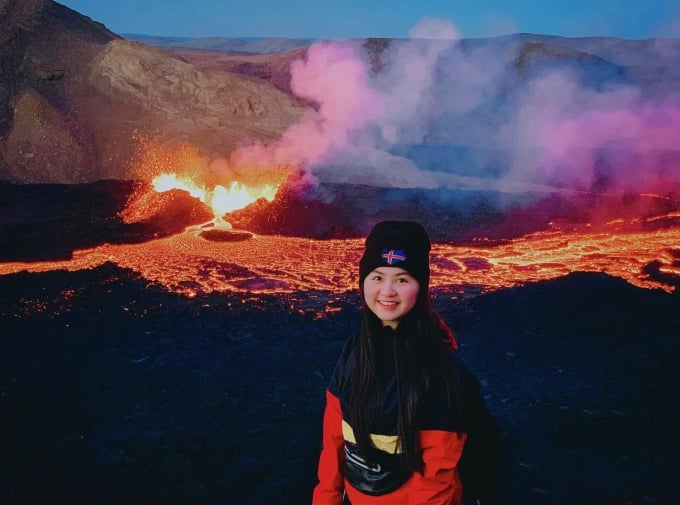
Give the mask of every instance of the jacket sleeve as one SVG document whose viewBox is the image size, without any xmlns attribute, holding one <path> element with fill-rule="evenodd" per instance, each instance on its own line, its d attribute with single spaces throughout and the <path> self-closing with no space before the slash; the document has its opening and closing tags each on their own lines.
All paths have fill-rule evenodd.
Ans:
<svg viewBox="0 0 680 505">
<path fill-rule="evenodd" d="M 328 389 L 326 395 L 326 405 L 323 418 L 323 430 L 322 441 L 323 445 L 318 466 L 318 477 L 319 481 L 313 492 L 312 505 L 342 505 L 343 499 L 344 480 L 342 469 L 344 462 L 344 440 L 342 432 L 342 415 L 339 399 Z"/>
<path fill-rule="evenodd" d="M 493 505 L 498 503 L 498 492 L 502 461 L 500 428 L 487 408 L 481 395 L 479 382 L 474 378 L 469 384 L 465 406 L 467 421 L 467 437 L 464 451 L 459 464 L 459 470 L 463 486 L 462 505 L 470 504 Z"/>
<path fill-rule="evenodd" d="M 429 430 L 420 432 L 420 441 L 424 465 L 423 473 L 414 473 L 412 491 L 409 495 L 409 504 L 447 505 L 460 502 L 462 490 L 457 467 L 466 438 L 466 434 L 446 431 Z"/>
<path fill-rule="evenodd" d="M 479 504 L 486 505 L 495 505 L 497 501 L 497 493 L 500 474 L 500 430 L 487 408 L 481 393 L 481 386 L 478 380 L 455 352 L 451 356 L 454 361 L 461 387 L 460 403 L 454 402 L 454 407 L 459 407 L 464 415 L 454 417 L 455 421 L 449 425 L 444 422 L 445 431 L 429 430 L 421 431 L 421 448 L 423 452 L 424 473 L 414 475 L 422 481 L 412 488 L 418 493 L 413 503 L 432 504 L 448 504 L 453 503 L 465 505 Z M 436 408 L 433 416 L 441 411 Z M 433 396 L 438 397 L 439 391 Z"/>
</svg>

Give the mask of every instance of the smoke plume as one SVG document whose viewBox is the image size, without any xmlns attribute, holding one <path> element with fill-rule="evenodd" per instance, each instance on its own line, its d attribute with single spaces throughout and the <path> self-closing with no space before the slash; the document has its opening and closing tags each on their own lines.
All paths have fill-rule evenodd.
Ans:
<svg viewBox="0 0 680 505">
<path fill-rule="evenodd" d="M 653 83 L 653 71 L 669 63 L 660 52 L 656 62 L 650 62 L 649 73 L 596 55 L 599 46 L 575 48 L 558 45 L 566 40 L 551 38 L 525 40 L 518 36 L 460 40 L 456 26 L 445 20 L 427 19 L 415 26 L 408 39 L 393 40 L 380 52 L 359 41 L 316 43 L 292 67 L 292 89 L 297 96 L 315 105 L 308 115 L 271 145 L 251 145 L 232 154 L 231 164 L 290 164 L 301 168 L 320 181 L 357 183 L 389 187 L 454 188 L 524 192 L 529 190 L 562 191 L 676 191 L 680 186 L 680 100 L 673 87 Z M 679 50 L 672 45 L 671 56 Z"/>
</svg>

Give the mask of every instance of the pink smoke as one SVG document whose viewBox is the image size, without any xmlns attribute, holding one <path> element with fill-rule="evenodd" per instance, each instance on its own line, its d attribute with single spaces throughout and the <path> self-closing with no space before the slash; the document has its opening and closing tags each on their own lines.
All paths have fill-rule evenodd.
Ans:
<svg viewBox="0 0 680 505">
<path fill-rule="evenodd" d="M 680 187 L 680 156 L 671 154 L 680 146 L 680 108 L 669 104 L 663 105 L 647 103 L 638 105 L 631 105 L 626 108 L 616 107 L 581 111 L 578 116 L 560 120 L 546 126 L 538 134 L 537 143 L 544 152 L 538 163 L 549 175 L 551 182 L 587 190 L 602 174 L 608 178 L 607 185 L 610 189 L 622 190 L 651 191 L 664 184 L 669 191 L 673 187 Z"/>
<path fill-rule="evenodd" d="M 677 97 L 668 96 L 655 102 L 649 97 L 643 98 L 639 89 L 629 85 L 622 85 L 598 90 L 580 85 L 577 76 L 566 72 L 555 71 L 537 78 L 526 85 L 526 90 L 509 110 L 504 126 L 495 139 L 501 147 L 511 154 L 507 178 L 579 190 L 590 190 L 597 186 L 599 190 L 654 191 L 660 186 L 666 186 L 670 190 L 680 188 L 680 102 Z"/>
<path fill-rule="evenodd" d="M 249 145 L 232 154 L 230 161 L 238 165 L 248 164 L 255 166 L 262 164 L 275 165 L 291 165 L 307 170 L 312 166 L 322 162 L 328 154 L 346 149 L 353 141 L 352 135 L 382 114 L 383 106 L 381 97 L 370 88 L 366 67 L 352 46 L 348 44 L 323 42 L 312 45 L 308 50 L 305 58 L 294 61 L 291 67 L 291 88 L 296 95 L 315 104 L 316 108 L 312 110 L 299 122 L 288 128 L 279 139 L 267 146 L 260 144 Z"/>
<path fill-rule="evenodd" d="M 501 181 L 494 181 L 493 187 L 510 189 L 518 182 L 564 189 L 656 191 L 657 187 L 680 188 L 680 98 L 667 97 L 655 103 L 634 86 L 622 84 L 601 89 L 583 86 L 576 75 L 560 70 L 544 73 L 529 81 L 511 81 L 508 93 L 507 71 L 515 58 L 481 46 L 467 53 L 457 48 L 455 26 L 428 22 L 413 33 L 421 38 L 394 42 L 383 59 L 384 66 L 378 74 L 371 74 L 357 44 L 324 42 L 311 45 L 304 58 L 293 62 L 291 87 L 296 95 L 314 105 L 302 120 L 288 128 L 280 138 L 268 145 L 255 143 L 232 153 L 228 164 L 233 167 L 295 166 L 328 181 L 371 183 L 384 185 L 434 187 L 440 184 L 454 187 L 462 179 L 446 178 L 463 163 L 456 159 L 441 160 L 435 170 L 422 170 L 413 160 L 393 154 L 392 146 L 425 144 L 427 140 L 443 145 L 478 147 L 476 158 L 464 160 L 480 173 L 476 186 L 483 189 L 489 185 L 489 166 L 500 166 Z M 481 115 L 487 102 L 499 96 L 506 100 L 492 114 Z"/>
</svg>

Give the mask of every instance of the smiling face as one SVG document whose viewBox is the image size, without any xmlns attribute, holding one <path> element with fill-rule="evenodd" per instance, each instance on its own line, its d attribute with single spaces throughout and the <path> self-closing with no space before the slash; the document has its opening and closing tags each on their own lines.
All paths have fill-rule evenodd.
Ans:
<svg viewBox="0 0 680 505">
<path fill-rule="evenodd" d="M 383 326 L 397 327 L 400 319 L 411 311 L 416 303 L 420 286 L 418 282 L 407 270 L 396 267 L 378 267 L 370 272 L 363 281 L 363 294 L 366 305 L 382 322 Z"/>
</svg>

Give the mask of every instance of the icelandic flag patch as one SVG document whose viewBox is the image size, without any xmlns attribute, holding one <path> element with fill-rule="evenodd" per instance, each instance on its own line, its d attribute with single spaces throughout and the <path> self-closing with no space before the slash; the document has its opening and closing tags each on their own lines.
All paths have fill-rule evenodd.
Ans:
<svg viewBox="0 0 680 505">
<path fill-rule="evenodd" d="M 404 251 L 400 249 L 388 249 L 386 248 L 381 251 L 381 256 L 384 262 L 388 265 L 394 265 L 406 260 L 406 255 Z"/>
</svg>

